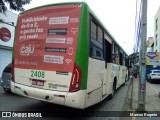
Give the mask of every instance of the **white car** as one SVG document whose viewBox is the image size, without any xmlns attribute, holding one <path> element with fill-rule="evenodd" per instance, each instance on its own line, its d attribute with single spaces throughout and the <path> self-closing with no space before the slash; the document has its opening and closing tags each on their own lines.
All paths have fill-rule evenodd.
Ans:
<svg viewBox="0 0 160 120">
<path fill-rule="evenodd" d="M 149 82 L 155 81 L 156 80 L 160 80 L 160 70 L 151 70 L 151 71 L 150 75 L 149 73 L 147 77 Z"/>
</svg>

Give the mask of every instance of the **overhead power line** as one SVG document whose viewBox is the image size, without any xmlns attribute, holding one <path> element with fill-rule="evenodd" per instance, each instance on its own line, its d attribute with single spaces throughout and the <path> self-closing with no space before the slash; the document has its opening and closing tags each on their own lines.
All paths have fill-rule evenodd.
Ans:
<svg viewBox="0 0 160 120">
<path fill-rule="evenodd" d="M 134 40 L 135 38 L 134 43 L 134 53 L 137 53 L 140 47 L 141 37 L 141 22 L 142 8 L 142 0 L 137 0 L 136 3 L 136 9 L 135 24 L 135 35 Z"/>
</svg>

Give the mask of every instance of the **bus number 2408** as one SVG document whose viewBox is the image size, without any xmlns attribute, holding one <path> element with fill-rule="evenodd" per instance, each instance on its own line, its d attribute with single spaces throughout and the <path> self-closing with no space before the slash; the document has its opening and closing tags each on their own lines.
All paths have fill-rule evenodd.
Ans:
<svg viewBox="0 0 160 120">
<path fill-rule="evenodd" d="M 31 73 L 31 77 L 32 77 L 45 78 L 45 72 L 43 71 L 36 71 L 32 70 Z"/>
</svg>

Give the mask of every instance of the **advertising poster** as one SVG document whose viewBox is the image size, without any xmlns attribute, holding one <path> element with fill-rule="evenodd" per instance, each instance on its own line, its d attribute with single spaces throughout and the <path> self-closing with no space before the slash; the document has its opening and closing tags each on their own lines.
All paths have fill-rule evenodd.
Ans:
<svg viewBox="0 0 160 120">
<path fill-rule="evenodd" d="M 146 65 L 160 65 L 160 53 L 158 52 L 147 52 L 146 57 Z"/>
<path fill-rule="evenodd" d="M 15 63 L 14 63 L 16 68 L 31 69 L 46 70 L 50 71 L 71 72 L 73 71 L 74 62 L 76 51 L 78 35 L 80 16 L 80 6 L 69 5 L 65 5 L 63 6 L 50 6 L 29 11 L 19 16 L 21 17 L 18 20 L 18 28 L 16 33 L 15 52 L 15 60 L 14 58 Z"/>
<path fill-rule="evenodd" d="M 17 19 L 18 15 L 8 10 L 7 9 L 6 14 L 0 13 L 0 45 L 6 47 L 13 47 L 14 36 L 15 30 L 15 26 L 17 22 Z"/>
</svg>

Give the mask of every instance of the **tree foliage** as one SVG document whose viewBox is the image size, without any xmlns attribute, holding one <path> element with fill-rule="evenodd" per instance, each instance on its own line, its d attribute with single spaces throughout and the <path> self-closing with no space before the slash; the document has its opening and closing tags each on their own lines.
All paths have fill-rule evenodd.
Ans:
<svg viewBox="0 0 160 120">
<path fill-rule="evenodd" d="M 24 11 L 24 10 L 23 6 L 30 3 L 32 1 L 30 0 L 0 0 L 0 13 L 3 12 L 1 13 L 5 13 L 5 12 L 7 9 L 7 3 L 8 5 L 11 10 L 20 11 Z"/>
</svg>

